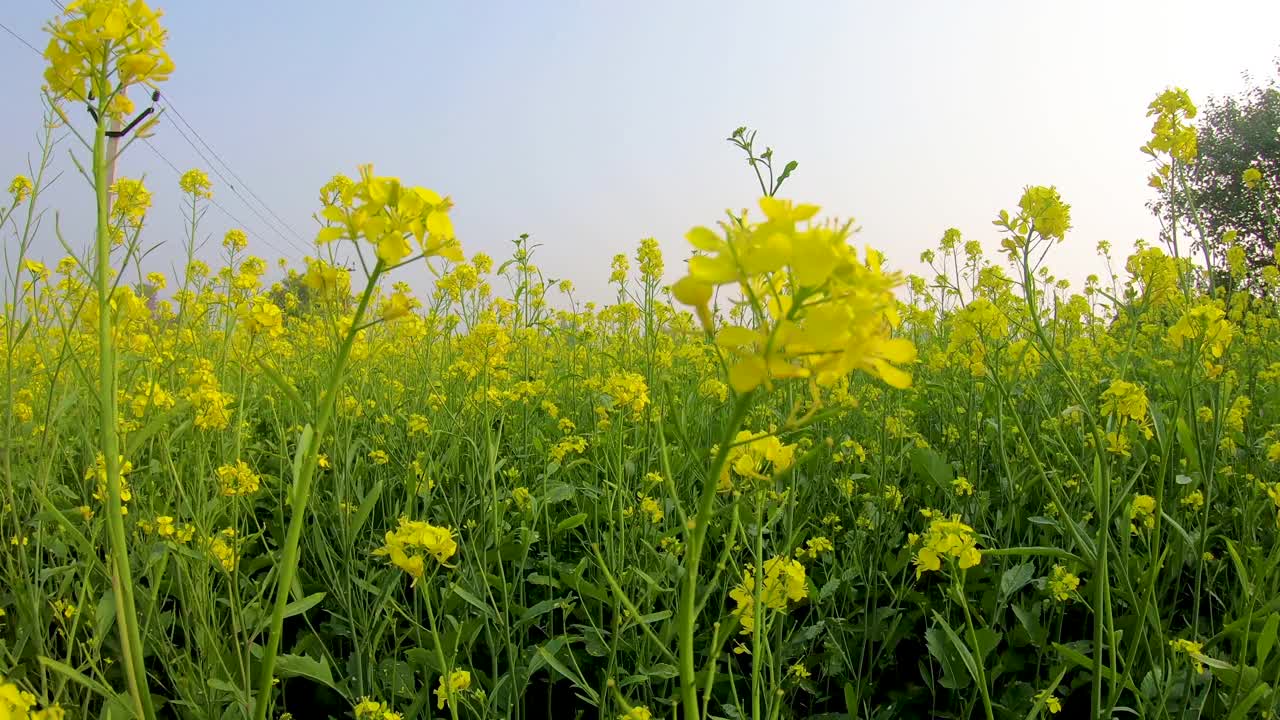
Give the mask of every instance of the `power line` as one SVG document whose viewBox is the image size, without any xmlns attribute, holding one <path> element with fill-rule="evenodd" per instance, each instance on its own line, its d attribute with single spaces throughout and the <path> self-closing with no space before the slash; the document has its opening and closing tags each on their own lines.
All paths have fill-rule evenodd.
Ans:
<svg viewBox="0 0 1280 720">
<path fill-rule="evenodd" d="M 276 213 L 234 170 L 209 144 L 187 120 L 178 109 L 171 96 L 166 93 L 162 98 L 168 110 L 172 111 L 178 119 L 200 143 L 232 176 L 278 223 L 298 240 L 305 243 L 306 241 L 293 227 Z"/>
<path fill-rule="evenodd" d="M 238 227 L 246 232 L 247 236 L 262 243 L 283 257 L 288 257 L 292 254 L 276 245 L 268 238 L 255 231 L 251 231 L 246 223 L 241 220 L 214 198 L 208 197 L 209 202 Z M 177 176 L 181 177 L 183 172 L 159 150 L 150 138 L 143 138 L 143 140 L 156 156 L 160 158 Z"/>
<path fill-rule="evenodd" d="M 278 229 L 253 205 L 239 192 L 234 184 L 226 178 L 218 168 L 192 140 L 177 123 L 170 125 L 187 143 L 213 172 L 231 191 L 236 197 L 268 227 L 286 243 L 305 255 L 307 251 L 305 247 L 285 235 Z"/>
<path fill-rule="evenodd" d="M 275 251 L 283 257 L 289 257 L 291 253 L 283 250 L 278 246 L 273 243 L 267 238 L 258 233 L 251 233 L 247 228 L 247 224 L 242 221 L 215 199 L 209 198 L 212 205 L 218 209 L 238 226 L 246 231 L 246 235 L 255 236 L 268 247 Z M 179 178 L 183 173 L 176 165 L 157 148 L 150 138 L 141 138 L 147 145 Z M 0 28 L 2 28 L 16 40 L 31 50 L 39 56 L 43 57 L 43 54 L 34 46 L 8 27 L 0 23 Z M 254 211 L 261 218 L 261 214 L 241 196 L 236 192 L 234 187 L 221 176 L 216 167 L 212 167 L 215 173 L 224 181 L 249 209 Z M 173 128 L 179 132 L 204 160 L 212 166 L 209 162 L 194 144 L 182 132 L 175 124 Z M 297 249 L 301 249 L 305 256 L 307 250 L 296 247 L 297 245 L 281 234 L 281 237 L 292 245 Z M 57 0 L 53 0 L 54 5 L 58 6 L 60 10 L 64 8 Z M 277 234 L 281 233 L 272 226 L 272 228 Z"/>
<path fill-rule="evenodd" d="M 7 33 L 37 54 L 43 56 L 40 50 L 28 42 L 14 31 L 2 23 L 0 23 L 0 28 L 4 29 Z"/>
</svg>

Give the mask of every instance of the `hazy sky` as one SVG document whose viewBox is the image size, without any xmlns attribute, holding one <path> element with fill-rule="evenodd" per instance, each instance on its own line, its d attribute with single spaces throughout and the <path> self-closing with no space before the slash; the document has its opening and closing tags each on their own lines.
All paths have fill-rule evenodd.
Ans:
<svg viewBox="0 0 1280 720">
<path fill-rule="evenodd" d="M 550 277 L 570 277 L 591 297 L 604 298 L 609 259 L 649 235 L 660 239 L 673 280 L 688 252 L 682 235 L 691 225 L 714 223 L 726 208 L 752 205 L 758 192 L 740 153 L 723 140 L 736 125 L 748 124 L 785 159 L 801 162 L 783 195 L 823 205 L 825 213 L 858 219 L 861 241 L 883 249 L 896 266 L 917 272 L 919 254 L 952 225 L 995 248 L 995 212 L 1015 204 L 1025 184 L 1056 184 L 1073 207 L 1074 231 L 1050 259 L 1055 268 L 1076 279 L 1097 268 L 1092 249 L 1103 238 L 1123 247 L 1137 237 L 1154 238 L 1145 157 L 1136 149 L 1149 137 L 1146 103 L 1169 84 L 1187 87 L 1195 100 L 1241 91 L 1243 70 L 1266 78 L 1280 49 L 1280 2 L 688 2 L 170 2 L 161 2 L 177 71 L 164 89 L 178 110 L 258 196 L 308 242 L 314 236 L 317 189 L 336 171 L 354 175 L 358 163 L 453 196 L 457 229 L 466 249 L 505 257 L 510 239 L 525 231 L 542 244 L 538 262 Z M 0 34 L 0 176 L 23 171 L 39 124 L 41 58 L 6 34 Z M 120 162 L 123 175 L 145 175 L 156 196 L 148 238 L 167 243 L 152 263 L 163 270 L 180 254 L 182 223 L 175 173 L 139 143 Z M 52 198 L 74 243 L 85 243 L 92 198 L 62 149 L 57 164 L 68 171 Z M 260 256 L 303 255 L 249 209 L 214 176 L 216 199 L 244 223 Z M 56 11 L 50 0 L 2 0 L 0 21 L 43 50 L 42 24 Z M 172 117 L 157 132 L 154 145 L 180 169 L 207 165 L 176 131 Z M 203 230 L 217 239 L 235 222 L 213 209 Z M 62 254 L 50 231 L 38 240 L 36 255 L 53 261 Z M 426 271 L 404 269 L 400 278 L 420 280 Z"/>
</svg>

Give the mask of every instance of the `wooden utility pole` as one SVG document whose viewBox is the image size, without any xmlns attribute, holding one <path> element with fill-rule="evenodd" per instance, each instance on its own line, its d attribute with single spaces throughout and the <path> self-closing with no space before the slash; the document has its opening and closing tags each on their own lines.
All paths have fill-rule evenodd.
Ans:
<svg viewBox="0 0 1280 720">
<path fill-rule="evenodd" d="M 116 163 L 119 146 L 119 138 L 118 134 L 122 128 L 121 118 L 113 118 L 110 122 L 110 132 L 108 136 L 106 150 L 108 155 L 107 174 L 107 183 L 109 189 L 114 185 L 116 176 Z M 114 195 L 109 190 L 108 197 L 109 208 L 114 202 Z M 122 96 L 126 96 L 126 88 L 122 87 L 119 92 Z"/>
</svg>

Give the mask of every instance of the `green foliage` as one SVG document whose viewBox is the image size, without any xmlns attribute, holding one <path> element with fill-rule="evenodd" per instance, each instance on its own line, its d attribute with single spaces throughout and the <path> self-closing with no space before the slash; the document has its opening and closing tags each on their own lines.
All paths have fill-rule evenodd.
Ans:
<svg viewBox="0 0 1280 720">
<path fill-rule="evenodd" d="M 1211 261 L 1220 278 L 1230 280 L 1227 252 L 1233 242 L 1223 237 L 1235 230 L 1234 242 L 1244 250 L 1248 277 L 1243 284 L 1256 291 L 1261 285 L 1259 274 L 1263 268 L 1275 264 L 1274 249 L 1280 241 L 1280 84 L 1280 58 L 1276 58 L 1276 76 L 1264 80 L 1245 77 L 1252 86 L 1239 95 L 1211 99 L 1201 108 L 1197 121 L 1199 156 L 1186 170 L 1184 194 L 1176 195 L 1171 206 L 1184 232 L 1191 232 L 1207 244 Z M 1242 176 L 1249 167 L 1258 170 L 1262 177 L 1256 187 L 1248 188 Z M 1169 201 L 1163 200 L 1152 207 L 1159 216 L 1168 218 Z"/>
</svg>

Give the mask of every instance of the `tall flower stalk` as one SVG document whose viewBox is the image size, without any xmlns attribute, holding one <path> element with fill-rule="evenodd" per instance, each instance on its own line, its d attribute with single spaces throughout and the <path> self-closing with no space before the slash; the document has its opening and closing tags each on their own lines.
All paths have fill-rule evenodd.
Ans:
<svg viewBox="0 0 1280 720">
<path fill-rule="evenodd" d="M 122 658 L 136 715 L 149 720 L 155 716 L 147 681 L 142 638 L 134 600 L 129 548 L 122 515 L 120 442 L 117 431 L 116 367 L 111 300 L 113 281 L 111 254 L 114 232 L 111 188 L 120 124 L 135 109 L 126 92 L 130 85 L 154 86 L 167 78 L 174 65 L 163 48 L 168 35 L 159 22 L 159 13 L 152 11 L 143 0 L 127 3 L 108 0 L 88 0 L 71 4 L 47 28 L 51 38 L 44 55 L 49 63 L 44 76 L 54 104 L 66 101 L 86 103 L 93 118 L 92 171 L 96 207 L 94 280 L 97 290 L 99 449 L 104 461 L 109 558 Z"/>
<path fill-rule="evenodd" d="M 465 260 L 448 215 L 452 202 L 427 188 L 402 185 L 397 178 L 374 176 L 372 166 L 361 166 L 358 181 L 339 174 L 321 189 L 322 217 L 329 222 L 316 237 L 321 246 L 337 241 L 351 241 L 361 267 L 365 269 L 367 281 L 354 313 L 339 322 L 341 342 L 318 404 L 316 424 L 303 429 L 294 469 L 294 481 L 290 494 L 290 518 L 277 576 L 267 642 L 262 655 L 253 715 L 256 720 L 264 720 L 270 711 L 275 665 L 279 650 L 284 616 L 300 559 L 300 543 L 319 459 L 319 449 L 332 423 L 335 407 L 352 351 L 367 326 L 405 316 L 409 306 L 402 296 L 393 295 L 376 318 L 368 321 L 369 307 L 381 277 L 392 270 L 415 261 L 437 256 L 457 262 Z M 339 281 L 341 271 L 319 260 L 311 262 L 306 284 L 331 300 L 347 284 Z M 265 363 L 263 369 L 290 397 L 298 398 L 298 393 Z M 372 246 L 374 258 L 366 259 L 360 240 Z M 415 253 L 410 240 L 416 241 L 419 251 Z"/>
</svg>

